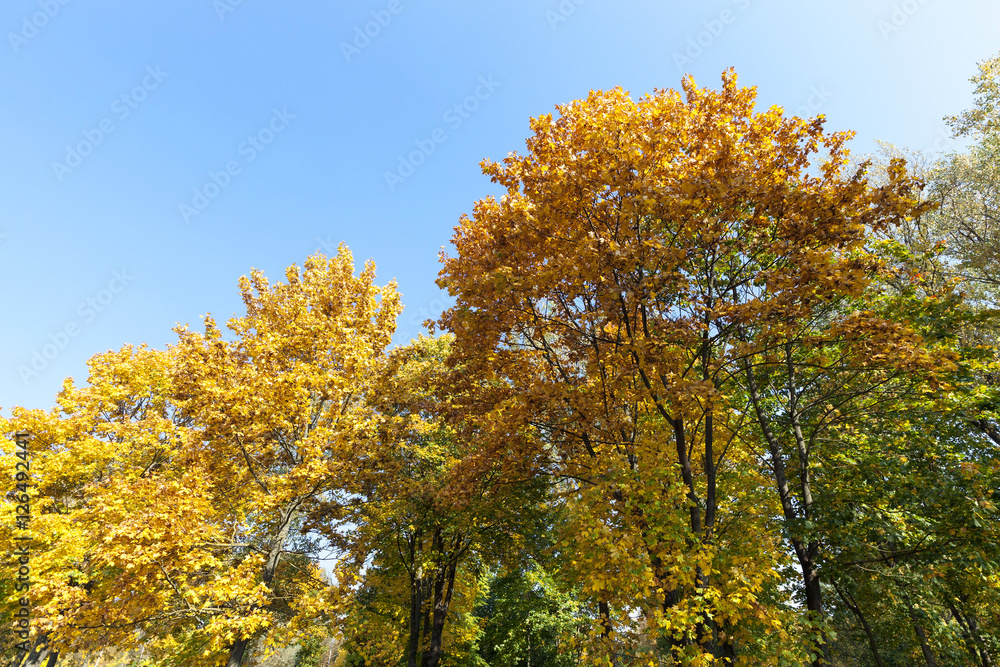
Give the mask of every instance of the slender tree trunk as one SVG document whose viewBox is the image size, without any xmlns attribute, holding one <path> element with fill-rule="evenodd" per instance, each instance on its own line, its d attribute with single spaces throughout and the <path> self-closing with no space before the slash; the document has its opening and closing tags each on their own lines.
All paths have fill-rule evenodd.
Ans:
<svg viewBox="0 0 1000 667">
<path fill-rule="evenodd" d="M 995 667 L 995 664 L 987 650 L 980 634 L 977 621 L 974 615 L 970 614 L 966 614 L 966 619 L 970 629 L 971 634 L 976 644 L 979 649 L 982 661 L 983 667 Z"/>
<path fill-rule="evenodd" d="M 995 667 L 991 657 L 987 651 L 978 630 L 978 624 L 975 618 L 972 614 L 965 614 L 949 600 L 947 603 L 949 608 L 962 630 L 962 634 L 973 658 L 981 663 L 982 667 Z M 961 602 L 966 601 L 960 597 Z"/>
<path fill-rule="evenodd" d="M 714 413 L 713 406 L 710 401 L 706 406 L 705 421 L 705 441 L 704 464 L 707 483 L 705 517 L 705 539 L 707 543 L 712 543 L 717 504 L 717 486 L 716 463 L 714 457 Z M 711 363 L 712 359 L 712 343 L 710 334 L 713 322 L 713 309 L 715 304 L 714 283 L 714 271 L 715 257 L 713 256 L 706 278 L 707 296 L 706 308 L 702 338 L 702 379 L 706 382 L 712 382 L 713 387 L 718 390 L 718 386 L 712 375 Z"/>
<path fill-rule="evenodd" d="M 688 498 L 690 502 L 690 525 L 693 538 L 688 544 L 694 548 L 699 540 L 704 539 L 707 533 L 710 541 L 711 528 L 702 523 L 701 504 L 693 479 L 693 472 L 687 450 L 686 437 L 683 418 L 677 417 L 671 421 L 674 428 L 676 445 L 683 478 L 688 489 Z M 715 656 L 716 649 L 714 645 L 711 619 L 706 614 L 697 622 L 696 635 L 698 643 Z M 711 510 L 706 509 L 705 518 L 714 522 L 715 506 L 714 461 L 708 457 L 713 456 L 711 439 L 706 430 L 706 471 L 713 469 L 709 491 L 712 501 Z M 702 591 L 708 589 L 708 580 L 699 564 L 696 568 L 694 585 L 697 590 Z M 711 427 L 711 413 L 708 417 L 708 426 Z"/>
<path fill-rule="evenodd" d="M 705 525 L 705 541 L 710 544 L 713 540 L 714 526 L 717 508 L 717 473 L 714 458 L 714 439 L 713 408 L 709 407 L 705 416 L 705 444 L 704 463 L 706 474 L 707 489 L 706 494 Z"/>
<path fill-rule="evenodd" d="M 693 534 L 700 536 L 702 532 L 701 503 L 696 491 L 691 463 L 688 455 L 684 422 L 682 417 L 668 419 L 674 430 L 676 449 L 684 483 L 688 490 L 687 495 L 690 502 L 690 525 Z"/>
<path fill-rule="evenodd" d="M 16 667 L 54 667 L 58 664 L 59 655 L 59 651 L 53 651 L 48 643 L 49 641 L 49 633 L 44 633 L 37 639 L 33 648 L 26 656 L 23 652 L 13 663 Z"/>
<path fill-rule="evenodd" d="M 432 591 L 433 579 L 429 576 L 424 576 L 423 581 L 423 605 L 422 610 L 421 667 L 429 667 L 430 653 L 429 649 L 431 633 L 432 619 L 432 602 Z"/>
<path fill-rule="evenodd" d="M 639 358 L 633 350 L 632 356 L 638 367 L 638 375 L 653 401 L 660 416 L 673 428 L 678 462 L 681 468 L 682 478 L 686 487 L 689 504 L 691 534 L 698 540 L 704 539 L 706 527 L 702 520 L 702 503 L 696 490 L 683 416 L 672 417 L 642 367 Z M 711 540 L 711 531 L 714 526 L 716 506 L 716 487 L 714 453 L 711 436 L 707 436 L 705 466 L 709 496 L 706 506 L 706 523 L 710 522 L 707 539 Z M 712 640 L 712 624 L 707 615 L 699 621 L 696 633 L 700 643 L 708 637 L 708 649 L 714 653 L 715 649 Z M 706 332 L 703 338 L 701 354 L 705 378 L 709 377 L 708 362 L 710 358 L 709 339 Z M 635 340 L 624 298 L 620 298 L 622 313 L 629 338 Z M 696 571 L 694 585 L 701 590 L 707 588 L 709 582 L 699 566 Z M 643 334 L 646 339 L 650 338 L 645 308 L 640 306 Z M 708 430 L 712 428 L 711 408 L 707 414 Z M 659 380 L 665 388 L 670 384 L 662 374 Z M 710 322 L 710 315 L 706 315 L 706 323 Z M 671 606 L 664 602 L 665 611 Z M 709 293 L 709 304 L 712 297 Z"/>
<path fill-rule="evenodd" d="M 262 580 L 265 585 L 270 584 L 273 578 L 288 538 L 291 527 L 302 499 L 297 497 L 287 505 L 282 513 L 277 532 L 271 542 L 262 574 Z M 234 642 L 231 647 L 226 667 L 241 667 L 246 651 L 252 637 L 238 637 Z"/>
<path fill-rule="evenodd" d="M 811 488 L 811 474 L 809 462 L 809 449 L 804 437 L 801 425 L 795 367 L 792 356 L 792 346 L 790 342 L 785 344 L 786 359 L 786 368 L 788 375 L 788 412 L 790 417 L 799 460 L 800 484 L 803 512 L 803 516 L 806 521 L 811 521 L 813 517 L 812 507 L 814 503 Z"/>
<path fill-rule="evenodd" d="M 811 474 L 809 456 L 809 446 L 804 436 L 800 421 L 799 398 L 796 369 L 792 355 L 792 342 L 786 342 L 785 347 L 786 370 L 788 375 L 787 393 L 788 397 L 788 413 L 791 420 L 792 430 L 798 456 L 802 511 L 802 517 L 807 523 L 813 520 L 813 499 L 811 485 Z M 810 540 L 803 550 L 807 559 L 799 558 L 805 582 L 807 605 L 810 610 L 816 612 L 819 619 L 824 619 L 821 588 L 816 565 L 819 547 L 817 542 Z M 828 663 L 832 659 L 829 643 L 824 636 L 821 646 L 822 654 Z"/>
<path fill-rule="evenodd" d="M 834 581 L 834 588 L 845 605 L 855 616 L 861 625 L 867 637 L 877 667 L 884 667 L 884 663 L 879 652 L 877 643 L 871 627 L 856 601 L 850 593 L 843 590 Z"/>
<path fill-rule="evenodd" d="M 421 532 L 416 530 L 409 540 L 409 565 L 410 587 L 410 609 L 408 655 L 407 667 L 417 667 L 417 662 L 419 655 L 421 623 L 423 600 L 423 571 L 422 566 L 418 561 L 421 550 Z"/>
<path fill-rule="evenodd" d="M 442 648 L 443 632 L 453 592 L 457 566 L 457 558 L 439 572 L 435 584 L 435 600 L 432 625 L 431 641 L 429 649 L 429 656 L 428 667 L 437 667 L 442 657 Z"/>
<path fill-rule="evenodd" d="M 752 367 L 748 360 L 745 365 L 749 393 L 757 421 L 768 447 L 771 459 L 776 487 L 778 491 L 786 526 L 789 530 L 791 541 L 802 571 L 807 610 L 812 612 L 818 622 L 825 620 L 825 612 L 822 601 L 822 593 L 816 563 L 819 547 L 817 542 L 804 542 L 793 529 L 800 519 L 792 500 L 780 443 L 774 433 L 769 419 L 764 411 Z M 821 654 L 813 662 L 814 667 L 820 667 L 824 659 L 830 662 L 830 650 L 828 638 L 824 632 L 820 637 L 820 646 Z"/>
<path fill-rule="evenodd" d="M 416 667 L 419 647 L 420 617 L 420 589 L 421 583 L 418 578 L 416 573 L 410 573 L 410 607 L 409 630 L 409 638 L 407 652 L 407 663 L 408 667 Z"/>
<path fill-rule="evenodd" d="M 969 629 L 967 621 L 950 600 L 947 603 L 949 609 L 960 627 L 962 637 L 965 642 L 968 651 L 974 660 L 978 661 L 985 667 L 985 663 L 982 657 Z"/>
<path fill-rule="evenodd" d="M 420 654 L 420 645 L 423 598 L 423 588 L 424 584 L 421 571 L 410 575 L 411 581 L 410 614 L 407 667 L 417 667 Z"/>
<path fill-rule="evenodd" d="M 438 584 L 441 576 L 440 567 L 440 560 L 443 549 L 442 528 L 436 527 L 432 538 L 431 547 L 434 557 L 434 574 L 425 577 L 426 586 L 424 594 L 426 598 L 423 609 L 423 629 L 424 637 L 421 661 L 421 667 L 432 667 L 432 647 L 434 630 L 433 625 L 438 599 L 441 593 Z"/>
<path fill-rule="evenodd" d="M 927 667 L 937 667 L 937 662 L 932 650 L 927 641 L 926 633 L 914 608 L 908 594 L 904 593 L 902 596 L 907 607 L 914 631 L 919 641 L 924 658 Z"/>
<path fill-rule="evenodd" d="M 716 499 L 715 435 L 714 416 L 711 403 L 705 407 L 705 455 L 703 461 L 707 488 L 705 492 L 705 522 L 704 533 L 700 536 L 706 545 L 710 545 L 714 542 Z M 714 657 L 720 657 L 719 648 L 719 624 L 707 611 L 698 624 L 698 641 Z M 705 316 L 705 331 L 702 335 L 702 379 L 707 382 L 711 380 L 711 370 L 709 366 L 711 359 L 709 332 L 711 327 L 712 289 L 712 281 L 709 275 L 708 285 L 709 293 L 708 311 Z M 696 573 L 697 587 L 703 591 L 707 590 L 709 585 L 708 578 L 699 566 Z M 722 665 L 732 664 L 723 657 Z"/>
</svg>

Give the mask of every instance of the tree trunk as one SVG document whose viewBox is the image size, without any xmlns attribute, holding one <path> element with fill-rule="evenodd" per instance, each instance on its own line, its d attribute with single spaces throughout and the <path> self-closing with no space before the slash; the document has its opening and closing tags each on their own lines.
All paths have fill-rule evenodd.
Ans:
<svg viewBox="0 0 1000 667">
<path fill-rule="evenodd" d="M 780 443 L 774 433 L 770 421 L 764 411 L 753 371 L 748 360 L 745 364 L 749 393 L 757 421 L 768 447 L 771 459 L 775 482 L 781 504 L 786 527 L 791 535 L 791 541 L 802 571 L 807 608 L 819 622 L 826 620 L 816 562 L 819 546 L 817 542 L 805 543 L 796 533 L 795 527 L 800 520 L 792 500 Z M 831 658 L 828 637 L 821 632 L 819 646 L 821 653 L 813 662 L 814 667 L 820 667 L 824 659 L 829 662 Z"/>
<path fill-rule="evenodd" d="M 432 580 L 429 576 L 425 576 L 423 582 L 423 603 L 422 614 L 421 667 L 429 667 L 430 654 L 429 649 L 432 620 L 432 605 L 428 603 L 431 593 Z"/>
<path fill-rule="evenodd" d="M 456 574 L 457 564 L 456 559 L 450 562 L 447 566 L 439 570 L 436 578 L 434 594 L 435 595 L 430 646 L 427 667 L 437 667 L 442 657 L 442 648 L 443 632 L 454 589 L 454 582 Z"/>
<path fill-rule="evenodd" d="M 865 616 L 861 611 L 859 606 L 850 594 L 843 591 L 834 581 L 834 587 L 839 596 L 849 610 L 853 613 L 860 623 L 868 639 L 871 650 L 877 667 L 885 667 L 879 652 L 874 634 Z"/>
<path fill-rule="evenodd" d="M 48 643 L 49 639 L 48 632 L 38 638 L 33 648 L 26 656 L 22 653 L 16 660 L 14 664 L 18 667 L 54 667 L 58 664 L 59 652 L 52 650 Z"/>
<path fill-rule="evenodd" d="M 986 649 L 978 630 L 978 624 L 975 618 L 972 614 L 964 614 L 949 600 L 947 603 L 950 610 L 961 628 L 963 637 L 973 658 L 981 663 L 982 667 L 994 667 L 994 663 Z M 966 602 L 963 598 L 958 598 L 963 602 Z"/>
<path fill-rule="evenodd" d="M 970 614 L 966 614 L 966 619 L 970 629 L 971 634 L 975 642 L 979 649 L 982 661 L 983 667 L 995 667 L 995 664 L 987 650 L 980 634 L 977 621 L 974 615 Z"/>
<path fill-rule="evenodd" d="M 681 466 L 682 478 L 688 490 L 687 496 L 690 502 L 690 522 L 692 533 L 700 537 L 702 531 L 701 504 L 694 482 L 692 468 L 687 449 L 684 421 L 682 417 L 668 418 L 668 422 L 672 425 L 675 435 L 675 442 L 678 458 L 678 462 Z"/>
<path fill-rule="evenodd" d="M 721 645 L 722 649 L 723 665 L 730 666 L 736 664 L 737 654 L 734 646 L 731 640 L 727 638 Z"/>
<path fill-rule="evenodd" d="M 240 667 L 244 658 L 246 650 L 250 643 L 251 639 L 248 637 L 239 637 L 233 644 L 231 648 L 227 663 L 227 667 Z"/>
<path fill-rule="evenodd" d="M 602 636 L 604 639 L 608 639 L 612 631 L 612 624 L 610 616 L 610 607 L 607 601 L 599 601 L 598 606 L 599 618 L 603 629 L 602 632 Z"/>
<path fill-rule="evenodd" d="M 618 661 L 617 654 L 613 649 L 611 642 L 611 635 L 613 628 L 610 611 L 610 604 L 606 601 L 598 601 L 598 613 L 602 628 L 601 638 L 603 639 L 611 654 L 611 667 L 618 667 Z"/>
<path fill-rule="evenodd" d="M 270 546 L 262 574 L 262 580 L 265 585 L 270 584 L 273 578 L 282 553 L 298 508 L 303 499 L 295 498 L 283 511 L 277 532 Z M 252 637 L 238 637 L 234 642 L 231 647 L 226 667 L 241 667 L 246 651 Z"/>
<path fill-rule="evenodd" d="M 419 656 L 422 608 L 423 604 L 423 587 L 424 583 L 419 573 L 410 574 L 411 584 L 410 607 L 409 636 L 407 655 L 407 661 L 408 667 L 417 667 L 417 661 Z"/>
<path fill-rule="evenodd" d="M 407 667 L 417 667 L 417 661 L 419 657 L 421 622 L 421 616 L 423 605 L 423 594 L 424 586 L 422 566 L 418 562 L 418 557 L 422 549 L 422 531 L 415 531 L 408 541 L 408 553 L 409 563 L 407 564 L 410 578 L 410 604 L 409 637 L 407 659 Z"/>
<path fill-rule="evenodd" d="M 915 633 L 921 646 L 921 648 L 927 667 L 937 667 L 936 659 L 928 643 L 925 631 L 921 623 L 909 597 L 906 593 L 903 593 L 903 598 L 907 607 Z"/>
</svg>

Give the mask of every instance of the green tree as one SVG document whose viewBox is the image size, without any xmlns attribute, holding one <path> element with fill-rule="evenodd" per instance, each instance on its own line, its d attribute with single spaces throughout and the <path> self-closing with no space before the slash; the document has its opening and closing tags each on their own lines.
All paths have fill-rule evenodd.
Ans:
<svg viewBox="0 0 1000 667">
<path fill-rule="evenodd" d="M 578 664 L 579 656 L 565 645 L 588 624 L 573 593 L 563 592 L 550 575 L 539 564 L 529 569 L 518 568 L 492 575 L 486 593 L 476 609 L 476 615 L 485 620 L 482 634 L 478 641 L 478 653 L 490 667 L 571 667 Z"/>
</svg>

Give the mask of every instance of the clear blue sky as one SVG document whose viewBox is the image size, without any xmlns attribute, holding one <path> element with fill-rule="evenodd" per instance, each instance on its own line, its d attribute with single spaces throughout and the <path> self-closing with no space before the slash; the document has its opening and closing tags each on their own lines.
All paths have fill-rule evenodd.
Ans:
<svg viewBox="0 0 1000 667">
<path fill-rule="evenodd" d="M 445 306 L 435 285 L 438 250 L 448 243 L 459 216 L 497 188 L 479 173 L 478 162 L 523 149 L 530 119 L 593 90 L 621 86 L 637 96 L 657 88 L 678 88 L 685 72 L 704 85 L 717 86 L 722 70 L 735 65 L 742 84 L 758 86 L 760 105 L 828 115 L 828 128 L 857 130 L 854 152 L 870 152 L 876 139 L 930 151 L 947 146 L 943 116 L 969 107 L 976 63 L 1000 51 L 1000 4 L 985 0 L 709 1 L 514 0 L 494 1 L 369 0 L 354 2 L 235 0 L 175 0 L 159 3 L 112 0 L 4 0 L 0 15 L 0 405 L 5 416 L 13 405 L 49 408 L 65 376 L 84 381 L 89 356 L 130 343 L 167 346 L 178 322 L 198 327 L 205 312 L 222 321 L 241 311 L 236 280 L 255 266 L 275 277 L 316 250 L 347 242 L 358 263 L 374 258 L 381 283 L 396 277 L 406 305 L 396 340 L 403 343 L 418 334 L 420 321 Z"/>
</svg>

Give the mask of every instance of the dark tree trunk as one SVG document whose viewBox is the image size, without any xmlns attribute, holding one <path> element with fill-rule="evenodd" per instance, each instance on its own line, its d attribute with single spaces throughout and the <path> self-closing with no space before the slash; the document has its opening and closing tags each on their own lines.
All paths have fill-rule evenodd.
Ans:
<svg viewBox="0 0 1000 667">
<path fill-rule="evenodd" d="M 48 643 L 49 639 L 48 632 L 39 637 L 31 651 L 26 656 L 23 652 L 14 663 L 17 667 L 54 667 L 58 664 L 59 652 L 52 650 Z"/>
<path fill-rule="evenodd" d="M 713 409 L 709 405 L 705 414 L 706 426 L 704 466 L 707 483 L 707 496 L 704 504 L 699 496 L 696 488 L 683 416 L 672 417 L 641 365 L 634 351 L 632 355 L 637 365 L 640 378 L 661 417 L 673 428 L 677 458 L 689 500 L 690 526 L 693 539 L 689 544 L 694 545 L 695 540 L 711 543 L 713 534 L 717 504 L 716 463 L 714 457 Z M 705 319 L 705 331 L 699 356 L 701 361 L 703 379 L 710 380 L 711 340 L 708 332 L 711 325 L 711 305 L 713 301 L 713 279 L 709 274 L 708 312 Z M 718 655 L 716 640 L 716 625 L 707 614 L 698 621 L 696 632 L 698 641 L 713 655 Z M 709 582 L 699 565 L 696 571 L 694 585 L 700 591 L 707 589 Z M 629 338 L 634 337 L 625 302 L 623 297 L 621 301 L 622 311 Z M 648 339 L 650 335 L 645 309 L 640 307 L 643 335 Z M 669 603 L 669 595 L 663 606 L 665 611 L 678 602 Z M 671 638 L 672 643 L 676 649 L 680 644 Z M 667 387 L 667 381 L 661 376 L 660 381 Z M 705 512 L 703 521 L 702 510 L 703 506 Z"/>
<path fill-rule="evenodd" d="M 443 633 L 448 611 L 453 594 L 457 563 L 453 561 L 444 569 L 439 571 L 435 582 L 434 599 L 434 605 L 429 656 L 426 667 L 437 667 L 442 657 L 442 645 Z"/>
<path fill-rule="evenodd" d="M 979 661 L 985 667 L 985 663 L 982 657 L 969 629 L 967 621 L 954 605 L 951 601 L 947 601 L 948 607 L 960 627 L 961 635 L 966 644 L 967 649 L 974 660 Z"/>
<path fill-rule="evenodd" d="M 970 632 L 980 652 L 983 667 L 995 667 L 995 664 L 987 650 L 985 645 L 979 632 L 978 623 L 975 616 L 971 614 L 966 614 L 966 619 L 970 629 Z"/>
<path fill-rule="evenodd" d="M 816 567 L 816 559 L 818 552 L 818 544 L 814 542 L 804 543 L 798 539 L 791 539 L 802 570 L 804 590 L 806 595 L 806 607 L 818 621 L 826 618 L 823 602 L 819 576 Z M 820 667 L 824 661 L 828 664 L 831 660 L 829 641 L 825 633 L 822 633 L 819 647 L 821 652 L 812 663 L 816 667 Z"/>
<path fill-rule="evenodd" d="M 409 631 L 409 637 L 407 653 L 407 661 L 408 667 L 416 667 L 419 654 L 421 627 L 421 614 L 423 603 L 423 580 L 416 573 L 412 573 L 410 577 L 411 585 Z"/>
<path fill-rule="evenodd" d="M 722 650 L 723 664 L 727 666 L 735 665 L 737 657 L 736 650 L 730 638 L 722 642 Z"/>
<path fill-rule="evenodd" d="M 618 656 L 610 642 L 613 627 L 611 619 L 610 606 L 607 601 L 598 601 L 598 613 L 602 628 L 601 638 L 605 641 L 611 655 L 611 667 L 618 667 L 619 663 Z"/>
<path fill-rule="evenodd" d="M 301 499 L 295 499 L 287 506 L 282 514 L 276 535 L 272 541 L 268 551 L 268 556 L 262 574 L 262 580 L 265 585 L 270 584 L 274 577 L 282 553 L 286 544 L 290 529 L 296 515 Z M 241 667 L 246 651 L 252 637 L 238 637 L 231 646 L 227 663 L 227 667 Z"/>
<path fill-rule="evenodd" d="M 975 660 L 979 661 L 982 667 L 995 667 L 991 657 L 987 651 L 978 630 L 978 624 L 975 617 L 971 614 L 965 614 L 956 607 L 953 602 L 948 601 L 948 606 L 960 627 L 970 653 Z M 966 600 L 960 598 L 963 603 Z"/>
<path fill-rule="evenodd" d="M 417 662 L 419 655 L 420 633 L 421 627 L 421 615 L 423 604 L 423 583 L 422 570 L 417 563 L 417 555 L 419 551 L 420 533 L 416 532 L 408 541 L 408 555 L 409 561 L 408 566 L 410 581 L 410 603 L 409 636 L 407 655 L 407 667 L 417 667 Z"/>
<path fill-rule="evenodd" d="M 688 490 L 687 495 L 690 502 L 690 524 L 693 534 L 700 536 L 702 531 L 701 502 L 695 487 L 691 463 L 689 457 L 683 418 L 667 418 L 674 430 L 676 449 L 679 463 L 681 467 L 682 478 Z"/>
<path fill-rule="evenodd" d="M 602 632 L 602 636 L 604 639 L 608 639 L 612 631 L 612 625 L 610 615 L 610 608 L 607 601 L 598 601 L 598 609 L 600 621 L 603 629 Z"/>
<path fill-rule="evenodd" d="M 885 667 L 880 655 L 875 637 L 869 623 L 851 594 L 842 590 L 834 581 L 834 588 L 845 605 L 855 616 L 861 625 L 867 637 L 877 667 Z"/>
<path fill-rule="evenodd" d="M 791 541 L 802 571 L 807 608 L 818 621 L 825 621 L 825 612 L 822 601 L 822 593 L 816 563 L 819 547 L 817 542 L 804 542 L 796 533 L 795 527 L 799 522 L 800 517 L 793 503 L 780 443 L 774 433 L 770 420 L 764 412 L 755 376 L 749 362 L 745 362 L 749 393 L 756 417 L 769 450 L 776 486 L 781 504 L 785 525 L 789 532 Z M 825 659 L 828 663 L 831 659 L 828 637 L 822 632 L 819 643 L 820 653 L 812 663 L 814 667 L 820 667 Z M 809 463 L 800 459 L 800 465 L 807 467 Z M 804 489 L 808 489 L 805 475 L 803 474 Z M 800 445 L 799 449 L 800 457 L 803 453 Z"/>
<path fill-rule="evenodd" d="M 427 647 L 429 647 L 431 631 L 431 606 L 428 602 L 430 598 L 431 588 L 431 581 L 429 577 L 424 577 L 424 600 L 422 612 L 422 638 L 421 643 L 422 647 L 421 654 L 421 667 L 429 667 L 430 653 Z"/>
<path fill-rule="evenodd" d="M 936 659 L 931 648 L 928 643 L 926 633 L 915 609 L 908 595 L 905 592 L 902 596 L 906 605 L 910 616 L 914 631 L 920 644 L 924 659 L 927 667 L 937 667 Z"/>
<path fill-rule="evenodd" d="M 249 637 L 241 637 L 235 641 L 231 647 L 227 663 L 227 667 L 239 667 L 242 663 L 246 651 L 251 641 Z"/>
</svg>

